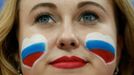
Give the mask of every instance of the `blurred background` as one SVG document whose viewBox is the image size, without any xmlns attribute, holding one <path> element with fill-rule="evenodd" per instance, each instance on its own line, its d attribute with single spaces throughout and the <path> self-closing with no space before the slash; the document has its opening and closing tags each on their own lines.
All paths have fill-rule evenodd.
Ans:
<svg viewBox="0 0 134 75">
<path fill-rule="evenodd" d="M 0 0 L 0 9 L 1 9 L 4 3 L 4 0 Z"/>
<path fill-rule="evenodd" d="M 133 6 L 134 4 L 134 0 L 132 0 Z"/>
</svg>

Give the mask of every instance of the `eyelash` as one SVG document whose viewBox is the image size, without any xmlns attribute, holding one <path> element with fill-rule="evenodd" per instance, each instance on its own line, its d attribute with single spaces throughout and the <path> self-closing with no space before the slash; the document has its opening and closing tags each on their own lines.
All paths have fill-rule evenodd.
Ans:
<svg viewBox="0 0 134 75">
<path fill-rule="evenodd" d="M 38 17 L 35 17 L 34 23 L 45 24 L 56 23 L 56 22 L 53 17 L 54 16 L 49 13 L 41 13 L 36 16 Z"/>
<path fill-rule="evenodd" d="M 81 13 L 79 17 L 79 22 L 85 24 L 92 24 L 96 23 L 99 19 L 99 16 L 94 12 L 90 11 L 86 11 L 82 13 Z M 54 16 L 49 13 L 41 13 L 39 14 L 35 17 L 34 23 L 45 24 L 57 23 L 56 22 L 56 21 L 54 17 L 52 17 Z"/>
<path fill-rule="evenodd" d="M 99 19 L 99 16 L 94 12 L 90 11 L 86 11 L 81 14 L 80 15 L 79 21 L 86 24 L 96 23 Z"/>
</svg>

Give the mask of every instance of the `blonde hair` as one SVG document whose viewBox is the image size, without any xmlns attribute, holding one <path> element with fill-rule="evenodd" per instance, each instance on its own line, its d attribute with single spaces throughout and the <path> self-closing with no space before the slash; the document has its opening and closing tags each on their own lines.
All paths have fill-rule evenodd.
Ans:
<svg viewBox="0 0 134 75">
<path fill-rule="evenodd" d="M 0 70 L 0 75 L 17 75 L 17 68 L 19 63 L 18 62 L 16 57 L 18 53 L 18 44 L 16 35 L 17 31 L 17 22 L 18 22 L 15 16 L 17 13 L 18 2 L 16 2 L 20 0 L 6 0 L 3 10 L 0 13 Z M 113 7 L 115 7 L 115 19 L 116 17 L 118 21 L 117 25 L 118 24 L 117 28 L 118 30 L 118 34 L 122 37 L 124 42 L 122 52 L 122 58 L 121 58 L 119 67 L 120 71 L 120 75 L 134 75 L 134 53 L 134 33 L 134 10 L 131 3 L 131 0 L 113 0 L 116 2 L 113 4 L 117 5 Z M 19 17 L 18 15 L 17 17 Z"/>
<path fill-rule="evenodd" d="M 115 0 L 117 5 L 119 9 L 122 13 L 123 15 L 121 15 L 120 16 L 121 13 L 119 13 L 120 17 L 119 15 L 118 17 L 124 18 L 125 19 L 121 21 L 120 19 L 119 25 L 120 23 L 119 27 L 121 30 L 122 26 L 126 27 L 125 28 L 124 27 L 122 31 L 121 31 L 124 43 L 122 51 L 122 54 L 120 62 L 120 67 L 119 65 L 121 73 L 119 74 L 124 75 L 134 75 L 134 53 L 133 55 L 134 51 L 134 20 L 133 22 L 134 18 L 134 8 L 131 2 L 133 1 L 129 0 Z"/>
<path fill-rule="evenodd" d="M 15 6 L 16 8 L 16 1 L 18 0 L 6 0 L 4 6 L 4 7 L 0 13 L 0 67 L 1 71 L 0 69 L 0 75 L 17 75 L 15 68 L 12 66 L 11 61 L 11 60 L 15 60 L 14 59 L 10 59 L 10 58 L 6 53 L 4 48 L 3 45 L 5 41 L 5 40 L 9 34 L 13 27 L 14 18 L 16 13 L 15 10 L 16 10 Z M 10 40 L 12 40 L 11 38 Z"/>
</svg>

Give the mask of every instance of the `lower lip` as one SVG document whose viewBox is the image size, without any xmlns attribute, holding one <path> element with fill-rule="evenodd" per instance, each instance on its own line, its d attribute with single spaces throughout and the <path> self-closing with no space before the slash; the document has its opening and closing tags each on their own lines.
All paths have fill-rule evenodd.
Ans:
<svg viewBox="0 0 134 75">
<path fill-rule="evenodd" d="M 64 69 L 74 69 L 83 67 L 83 66 L 87 64 L 84 62 L 59 62 L 61 63 L 57 63 L 51 64 L 51 65 L 57 68 Z"/>
</svg>

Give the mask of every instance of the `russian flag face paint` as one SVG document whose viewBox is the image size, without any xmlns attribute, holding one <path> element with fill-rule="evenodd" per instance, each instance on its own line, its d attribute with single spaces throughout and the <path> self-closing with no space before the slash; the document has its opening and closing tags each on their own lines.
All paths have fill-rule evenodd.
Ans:
<svg viewBox="0 0 134 75">
<path fill-rule="evenodd" d="M 99 33 L 95 32 L 96 33 L 92 33 L 88 34 L 85 42 L 85 47 L 90 51 L 97 55 L 97 56 L 101 58 L 101 61 L 102 59 L 105 63 L 109 63 L 113 61 L 116 55 L 116 46 L 112 38 L 109 36 Z"/>
<path fill-rule="evenodd" d="M 41 35 L 39 34 L 35 34 L 37 35 L 34 35 L 30 38 L 26 38 L 23 40 L 21 53 L 22 61 L 25 66 L 32 67 L 33 65 L 36 61 L 42 54 L 46 52 L 46 49 L 47 45 L 46 47 L 47 43 L 46 45 L 47 42 L 45 38 Z"/>
</svg>

